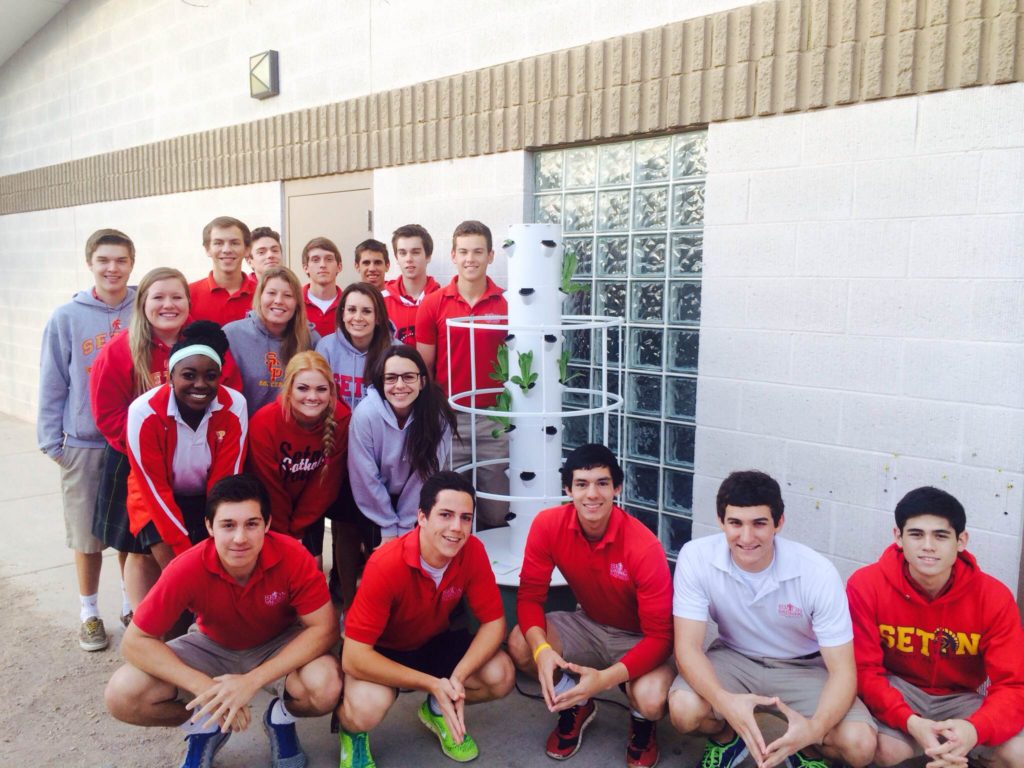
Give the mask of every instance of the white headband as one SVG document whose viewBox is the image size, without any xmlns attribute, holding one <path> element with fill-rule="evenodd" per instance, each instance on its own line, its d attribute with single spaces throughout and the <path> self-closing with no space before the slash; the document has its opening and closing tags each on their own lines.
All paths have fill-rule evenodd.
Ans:
<svg viewBox="0 0 1024 768">
<path fill-rule="evenodd" d="M 218 366 L 222 366 L 222 362 L 220 357 L 214 349 L 207 345 L 201 344 L 193 344 L 181 348 L 174 352 L 170 357 L 168 364 L 168 371 L 172 370 L 176 364 L 185 358 L 195 355 L 203 355 L 216 362 Z"/>
</svg>

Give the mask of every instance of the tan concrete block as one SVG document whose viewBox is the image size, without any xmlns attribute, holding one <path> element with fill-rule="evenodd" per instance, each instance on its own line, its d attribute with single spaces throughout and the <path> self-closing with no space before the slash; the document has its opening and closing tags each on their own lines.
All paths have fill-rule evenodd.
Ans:
<svg viewBox="0 0 1024 768">
<path fill-rule="evenodd" d="M 439 127 L 438 123 L 432 122 L 430 124 L 423 126 L 424 130 L 424 150 L 427 161 L 433 161 L 439 158 L 439 143 L 438 141 Z"/>
<path fill-rule="evenodd" d="M 783 50 L 788 53 L 797 52 L 803 50 L 803 16 L 804 10 L 803 3 L 799 0 L 789 0 L 785 12 L 783 34 Z"/>
<path fill-rule="evenodd" d="M 641 131 L 646 132 L 661 130 L 667 126 L 663 116 L 662 101 L 662 80 L 658 79 L 641 84 Z"/>
<path fill-rule="evenodd" d="M 472 156 L 478 154 L 477 127 L 477 121 L 478 115 L 474 114 L 469 114 L 463 117 L 463 127 L 462 131 L 465 156 Z"/>
<path fill-rule="evenodd" d="M 570 97 L 568 107 L 568 132 L 567 141 L 576 142 L 584 141 L 590 138 L 589 131 L 589 96 L 585 94 L 579 94 Z"/>
<path fill-rule="evenodd" d="M 537 146 L 536 104 L 524 104 L 520 112 L 522 123 L 522 140 L 525 147 L 532 147 Z"/>
<path fill-rule="evenodd" d="M 760 59 L 757 63 L 755 108 L 758 115 L 767 115 L 774 114 L 776 110 L 774 95 L 775 71 L 775 56 L 768 56 Z"/>
<path fill-rule="evenodd" d="M 554 89 L 554 95 L 559 96 L 567 96 L 570 92 L 570 52 L 567 50 L 557 51 L 553 56 L 553 66 L 555 78 Z"/>
<path fill-rule="evenodd" d="M 371 159 L 372 167 L 386 167 L 392 164 L 392 156 L 391 129 L 386 127 L 371 133 Z"/>
<path fill-rule="evenodd" d="M 727 118 L 726 109 L 727 99 L 725 77 L 726 71 L 725 67 L 717 67 L 710 70 L 707 74 L 707 108 L 709 121 L 719 121 Z"/>
<path fill-rule="evenodd" d="M 521 96 L 523 104 L 529 104 L 537 101 L 538 87 L 537 81 L 538 75 L 538 62 L 536 58 L 525 59 L 521 63 Z"/>
<path fill-rule="evenodd" d="M 325 148 L 321 155 L 325 158 L 326 168 L 321 172 L 324 174 L 338 173 L 340 167 L 339 148 L 340 140 L 335 136 L 331 136 L 324 140 Z"/>
<path fill-rule="evenodd" d="M 732 19 L 733 31 L 732 35 L 733 61 L 742 62 L 751 61 L 754 57 L 752 28 L 753 24 L 753 6 L 745 6 L 729 12 Z"/>
<path fill-rule="evenodd" d="M 927 50 L 927 60 L 926 67 L 927 75 L 925 89 L 932 91 L 946 88 L 947 54 L 946 36 L 948 28 L 945 24 L 928 28 L 925 35 Z"/>
<path fill-rule="evenodd" d="M 508 101 L 506 67 L 505 65 L 499 65 L 491 68 L 491 76 L 490 80 L 491 84 L 492 100 L 492 109 L 501 109 L 508 106 Z"/>
<path fill-rule="evenodd" d="M 523 103 L 523 90 L 522 86 L 523 70 L 523 65 L 517 62 L 506 65 L 506 77 L 507 103 L 511 106 L 517 106 Z"/>
<path fill-rule="evenodd" d="M 402 121 L 402 93 L 400 89 L 393 89 L 384 94 L 381 100 L 381 129 L 389 129 L 401 125 Z"/>
<path fill-rule="evenodd" d="M 886 40 L 882 37 L 876 37 L 866 41 L 863 75 L 862 97 L 867 100 L 880 98 L 884 95 L 885 79 L 885 49 Z"/>
<path fill-rule="evenodd" d="M 491 145 L 494 152 L 498 153 L 506 151 L 508 148 L 505 129 L 506 117 L 508 110 L 503 108 L 495 110 L 491 116 L 490 133 L 491 131 Z"/>
<path fill-rule="evenodd" d="M 410 122 L 417 123 L 423 123 L 426 119 L 426 84 L 421 82 L 413 86 L 411 96 L 411 111 L 412 113 Z"/>
<path fill-rule="evenodd" d="M 997 0 L 996 14 L 1010 14 L 1020 12 L 1021 9 L 1020 0 Z"/>
<path fill-rule="evenodd" d="M 544 101 L 552 98 L 554 94 L 554 81 L 553 61 L 551 55 L 542 55 L 535 58 L 536 62 L 537 94 L 534 100 Z"/>
<path fill-rule="evenodd" d="M 359 97 L 355 100 L 356 108 L 357 127 L 356 129 L 358 133 L 364 134 L 370 130 L 370 101 L 368 97 Z"/>
<path fill-rule="evenodd" d="M 409 86 L 401 89 L 400 93 L 401 115 L 401 124 L 412 124 L 414 111 L 414 102 L 413 87 Z"/>
<path fill-rule="evenodd" d="M 641 51 L 642 63 L 641 81 L 646 81 L 660 78 L 668 71 L 668 64 L 666 60 L 667 52 L 665 44 L 665 39 L 667 35 L 667 28 L 663 27 L 645 31 L 642 35 Z"/>
<path fill-rule="evenodd" d="M 809 9 L 809 35 L 808 46 L 809 50 L 821 49 L 828 45 L 829 9 L 829 0 L 812 0 Z"/>
<path fill-rule="evenodd" d="M 641 107 L 642 93 L 642 88 L 640 84 L 631 84 L 625 87 L 624 94 L 624 104 L 623 111 L 624 121 L 623 128 L 624 132 L 629 134 L 642 132 L 642 111 Z"/>
<path fill-rule="evenodd" d="M 462 114 L 467 115 L 471 115 L 479 112 L 479 95 L 478 72 L 466 72 L 462 78 L 462 91 L 463 95 L 462 110 Z"/>
<path fill-rule="evenodd" d="M 805 107 L 811 109 L 826 106 L 825 90 L 826 86 L 826 50 L 815 50 L 804 54 L 807 71 L 807 87 Z"/>
<path fill-rule="evenodd" d="M 841 42 L 849 42 L 855 40 L 857 36 L 858 0 L 840 0 L 839 17 L 839 38 Z"/>
<path fill-rule="evenodd" d="M 311 109 L 303 109 L 296 113 L 299 130 L 299 141 L 304 142 L 308 142 L 312 140 L 311 113 Z"/>
<path fill-rule="evenodd" d="M 456 119 L 466 114 L 465 105 L 465 86 L 464 77 L 459 74 L 450 78 L 451 87 L 450 92 L 450 113 L 454 126 Z"/>
<path fill-rule="evenodd" d="M 833 102 L 837 104 L 844 104 L 854 102 L 857 96 L 856 81 L 856 67 L 857 45 L 852 42 L 843 42 L 833 52 L 834 59 L 832 91 L 834 95 Z"/>
<path fill-rule="evenodd" d="M 606 91 L 595 91 L 591 93 L 590 99 L 589 120 L 590 126 L 589 131 L 592 136 L 599 137 L 603 137 L 605 125 L 604 113 L 606 102 Z"/>
<path fill-rule="evenodd" d="M 625 59 L 625 51 L 624 40 L 621 36 L 606 41 L 606 65 L 608 68 L 608 83 L 613 86 L 622 85 L 625 81 L 627 66 Z"/>
<path fill-rule="evenodd" d="M 434 122 L 438 120 L 440 116 L 440 103 L 439 82 L 436 80 L 427 82 L 424 86 L 424 105 L 425 115 L 424 119 L 430 122 Z"/>
<path fill-rule="evenodd" d="M 708 20 L 706 16 L 686 21 L 686 27 L 688 34 L 690 50 L 689 72 L 704 70 L 707 66 L 708 58 Z"/>
<path fill-rule="evenodd" d="M 885 35 L 886 26 L 887 0 L 867 0 L 868 4 L 868 24 L 869 36 L 874 37 Z"/>
<path fill-rule="evenodd" d="M 682 116 L 684 99 L 685 77 L 680 73 L 666 78 L 664 87 L 666 120 L 669 127 L 677 127 L 683 124 Z"/>
<path fill-rule="evenodd" d="M 783 58 L 783 68 L 781 86 L 781 107 L 783 112 L 789 112 L 797 110 L 800 106 L 798 100 L 798 90 L 800 74 L 800 53 L 788 53 Z"/>
<path fill-rule="evenodd" d="M 626 53 L 627 71 L 627 82 L 632 83 L 639 83 L 643 78 L 643 54 L 644 36 L 640 33 L 635 33 L 626 36 L 624 43 Z"/>
<path fill-rule="evenodd" d="M 603 124 L 600 132 L 601 136 L 614 136 L 621 135 L 623 122 L 623 109 L 624 95 L 622 86 L 614 86 L 605 90 L 605 101 L 603 115 Z"/>
<path fill-rule="evenodd" d="M 603 89 L 606 85 L 606 79 L 605 66 L 607 58 L 605 54 L 605 46 L 604 42 L 593 42 L 588 47 L 589 57 L 588 80 L 589 84 L 588 89 L 592 93 Z"/>
<path fill-rule="evenodd" d="M 729 18 L 729 12 L 723 12 L 712 15 L 711 20 L 711 67 L 724 67 L 728 61 L 727 56 L 728 52 L 729 32 L 728 26 Z"/>
<path fill-rule="evenodd" d="M 998 83 L 1012 82 L 1019 79 L 1017 72 L 1018 39 L 1020 35 L 1021 17 L 1012 13 L 1004 13 L 993 20 L 993 47 L 991 59 L 991 82 Z"/>
<path fill-rule="evenodd" d="M 681 21 L 669 25 L 667 29 L 666 64 L 666 74 L 673 75 L 679 74 L 685 71 L 685 26 Z"/>
<path fill-rule="evenodd" d="M 914 81 L 916 52 L 918 33 L 914 30 L 900 32 L 897 36 L 894 89 L 895 95 L 904 95 L 913 93 L 915 86 Z"/>
<path fill-rule="evenodd" d="M 535 105 L 533 111 L 534 116 L 533 133 L 533 141 L 528 143 L 537 146 L 545 146 L 552 143 L 552 110 L 553 102 L 549 100 L 547 101 L 542 101 Z"/>
<path fill-rule="evenodd" d="M 409 157 L 412 158 L 406 162 L 419 163 L 426 162 L 427 158 L 425 144 L 426 126 L 422 123 L 416 123 L 406 128 L 410 131 L 409 148 Z"/>
<path fill-rule="evenodd" d="M 935 26 L 949 23 L 949 0 L 927 0 L 926 19 L 927 26 Z"/>
<path fill-rule="evenodd" d="M 964 19 L 977 19 L 982 17 L 983 11 L 983 0 L 960 0 L 960 2 Z"/>
<path fill-rule="evenodd" d="M 569 100 L 567 96 L 558 96 L 551 102 L 551 116 L 550 139 L 551 143 L 558 144 L 563 144 L 568 141 L 569 131 L 568 124 L 569 120 L 568 107 Z"/>
<path fill-rule="evenodd" d="M 490 112 L 494 107 L 492 101 L 492 90 L 491 69 L 485 69 L 477 72 L 477 111 L 482 112 Z"/>
<path fill-rule="evenodd" d="M 505 115 L 504 119 L 505 125 L 505 151 L 524 149 L 526 145 L 524 140 L 523 121 L 523 107 L 505 109 Z"/>
<path fill-rule="evenodd" d="M 492 144 L 493 134 L 491 128 L 492 118 L 493 112 L 483 112 L 476 115 L 477 129 L 476 133 L 477 139 L 477 151 L 481 154 L 489 154 L 495 151 Z"/>
<path fill-rule="evenodd" d="M 450 119 L 452 115 L 452 92 L 453 84 L 451 78 L 443 78 L 438 81 L 439 97 L 438 115 L 440 119 Z"/>
<path fill-rule="evenodd" d="M 775 54 L 776 48 L 777 18 L 781 3 L 772 1 L 760 3 L 754 6 L 754 26 L 756 30 L 755 39 L 755 52 L 762 56 L 770 56 Z"/>
<path fill-rule="evenodd" d="M 707 71 L 691 72 L 686 77 L 686 99 L 684 103 L 685 112 L 682 121 L 683 125 L 693 125 L 707 122 L 707 110 L 705 106 L 705 79 L 708 75 Z"/>
<path fill-rule="evenodd" d="M 748 61 L 738 63 L 732 67 L 733 80 L 731 106 L 731 117 L 736 118 L 750 117 L 753 113 L 753 74 L 755 67 L 754 63 Z"/>
<path fill-rule="evenodd" d="M 585 45 L 569 50 L 569 95 L 586 94 L 588 90 L 589 69 L 588 49 Z"/>
<path fill-rule="evenodd" d="M 918 0 L 898 0 L 897 13 L 897 22 L 899 31 L 906 31 L 915 29 L 920 26 L 919 15 Z"/>
</svg>

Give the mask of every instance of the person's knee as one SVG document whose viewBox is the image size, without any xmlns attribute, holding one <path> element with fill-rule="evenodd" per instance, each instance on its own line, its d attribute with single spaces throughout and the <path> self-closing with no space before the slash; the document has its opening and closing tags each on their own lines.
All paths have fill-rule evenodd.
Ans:
<svg viewBox="0 0 1024 768">
<path fill-rule="evenodd" d="M 307 694 L 309 708 L 317 715 L 325 714 L 334 710 L 340 698 L 342 691 L 342 678 L 337 660 L 326 656 L 316 660 L 306 667 L 301 678 Z"/>
<path fill-rule="evenodd" d="M 126 664 L 115 671 L 104 690 L 104 699 L 108 710 L 113 717 L 121 721 L 133 724 L 141 724 L 143 720 L 140 716 L 144 707 L 148 704 L 151 692 L 147 683 L 154 679 L 132 666 Z"/>
<path fill-rule="evenodd" d="M 843 761 L 855 768 L 862 768 L 872 762 L 877 751 L 878 742 L 876 730 L 865 722 L 848 721 L 841 723 L 834 728 L 828 740 L 833 748 L 838 751 Z"/>
<path fill-rule="evenodd" d="M 898 765 L 913 756 L 914 750 L 907 744 L 902 741 L 880 733 L 877 737 L 877 745 L 872 759 L 873 763 L 881 768 L 887 768 Z"/>
<path fill-rule="evenodd" d="M 381 722 L 395 700 L 395 694 L 393 690 L 384 686 L 369 684 L 353 684 L 351 677 L 346 676 L 344 683 L 345 694 L 336 711 L 343 727 L 351 733 L 370 731 Z"/>
<path fill-rule="evenodd" d="M 682 734 L 696 733 L 705 719 L 709 716 L 711 711 L 710 707 L 703 699 L 693 692 L 681 689 L 677 689 L 670 692 L 668 698 L 669 715 L 674 728 Z"/>
<path fill-rule="evenodd" d="M 524 671 L 528 671 L 532 665 L 532 658 L 528 644 L 519 626 L 517 624 L 512 630 L 508 637 L 507 641 L 508 653 L 517 668 Z"/>
<path fill-rule="evenodd" d="M 664 715 L 667 702 L 668 690 L 671 679 L 667 680 L 656 671 L 638 678 L 630 684 L 630 696 L 631 702 L 637 711 L 645 718 L 651 720 L 658 720 Z"/>
<path fill-rule="evenodd" d="M 114 718 L 126 722 L 130 721 L 128 716 L 134 705 L 133 698 L 126 689 L 122 667 L 116 671 L 106 685 L 104 693 L 104 701 L 109 712 Z"/>
<path fill-rule="evenodd" d="M 1024 766 L 1024 732 L 1007 741 L 995 749 L 994 758 L 994 765 L 1000 768 L 1007 767 L 1005 768 Z"/>
<path fill-rule="evenodd" d="M 480 672 L 480 680 L 487 688 L 491 699 L 502 698 L 510 693 L 515 683 L 515 667 L 510 656 L 502 651 L 498 651 Z"/>
</svg>

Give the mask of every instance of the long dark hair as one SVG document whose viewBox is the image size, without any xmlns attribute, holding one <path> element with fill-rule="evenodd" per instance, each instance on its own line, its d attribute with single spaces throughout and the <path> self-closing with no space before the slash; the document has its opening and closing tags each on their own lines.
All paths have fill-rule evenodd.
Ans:
<svg viewBox="0 0 1024 768">
<path fill-rule="evenodd" d="M 359 293 L 368 297 L 373 305 L 375 314 L 374 329 L 365 358 L 363 376 L 364 381 L 376 369 L 377 363 L 384 351 L 392 346 L 392 332 L 384 300 L 380 291 L 371 284 L 363 282 L 355 282 L 346 287 L 342 293 L 336 310 L 335 319 L 335 326 L 351 344 L 352 340 L 344 324 L 344 315 L 347 298 L 353 293 Z M 383 393 L 382 388 L 377 391 Z"/>
<path fill-rule="evenodd" d="M 390 347 L 381 354 L 372 374 L 372 385 L 387 405 L 383 381 L 386 362 L 395 356 L 412 361 L 416 366 L 423 380 L 423 386 L 412 406 L 412 420 L 405 446 L 405 458 L 413 469 L 425 480 L 440 470 L 437 455 L 437 446 L 443 438 L 444 425 L 447 424 L 454 439 L 458 438 L 457 419 L 441 389 L 430 379 L 425 362 L 416 349 L 404 344 Z"/>
</svg>

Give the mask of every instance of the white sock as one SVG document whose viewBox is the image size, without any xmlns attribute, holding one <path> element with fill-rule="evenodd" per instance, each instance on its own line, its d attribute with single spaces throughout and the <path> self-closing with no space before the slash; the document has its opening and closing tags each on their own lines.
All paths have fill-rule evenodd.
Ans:
<svg viewBox="0 0 1024 768">
<path fill-rule="evenodd" d="M 90 618 L 99 616 L 97 601 L 98 601 L 98 593 L 90 595 L 80 595 L 80 621 L 84 622 Z"/>
<path fill-rule="evenodd" d="M 631 709 L 630 712 L 631 716 L 637 719 L 646 720 L 644 716 L 635 709 Z"/>
<path fill-rule="evenodd" d="M 270 722 L 276 725 L 294 724 L 296 720 L 295 716 L 290 713 L 285 706 L 283 698 L 278 698 L 270 712 Z"/>
<path fill-rule="evenodd" d="M 186 737 L 198 734 L 212 733 L 219 729 L 218 724 L 208 717 L 203 721 L 194 723 L 190 720 L 193 713 L 189 712 L 189 718 L 178 727 L 185 732 Z"/>
<path fill-rule="evenodd" d="M 556 696 L 566 692 L 577 684 L 577 680 L 568 674 L 564 673 L 555 685 L 553 690 Z"/>
<path fill-rule="evenodd" d="M 430 694 L 427 699 L 428 707 L 431 713 L 436 716 L 440 716 L 442 714 L 437 702 L 434 696 Z"/>
<path fill-rule="evenodd" d="M 124 581 L 121 581 L 122 606 L 120 615 L 125 616 L 132 612 L 132 607 L 128 597 Z"/>
</svg>

